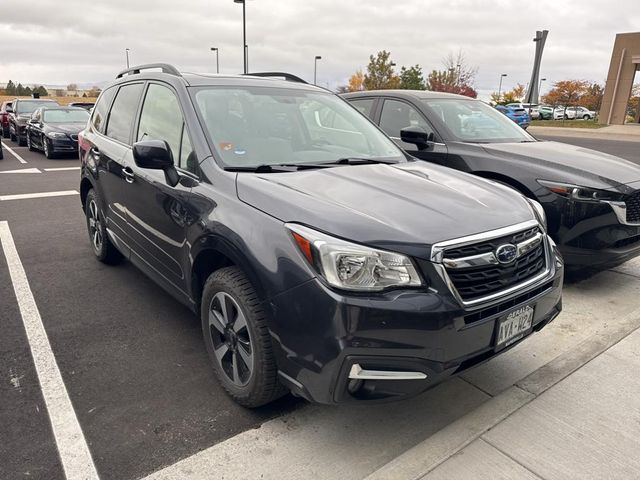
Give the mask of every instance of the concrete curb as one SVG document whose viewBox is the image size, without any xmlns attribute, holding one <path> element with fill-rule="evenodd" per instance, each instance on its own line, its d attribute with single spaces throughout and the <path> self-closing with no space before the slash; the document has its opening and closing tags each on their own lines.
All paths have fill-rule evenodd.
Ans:
<svg viewBox="0 0 640 480">
<path fill-rule="evenodd" d="M 572 127 L 551 127 L 531 126 L 528 130 L 529 133 L 535 136 L 539 135 L 542 136 L 564 137 L 583 138 L 631 142 L 640 142 L 640 128 L 637 129 L 639 133 L 623 133 L 616 131 L 606 131 L 607 127 L 600 129 L 570 128 Z"/>
<path fill-rule="evenodd" d="M 449 425 L 388 463 L 368 476 L 364 480 L 386 480 L 398 478 L 409 480 L 418 480 L 512 414 L 635 331 L 640 328 L 640 309 L 636 309 L 618 321 L 612 328 L 595 334 L 530 374 L 514 385 L 468 414 Z"/>
</svg>

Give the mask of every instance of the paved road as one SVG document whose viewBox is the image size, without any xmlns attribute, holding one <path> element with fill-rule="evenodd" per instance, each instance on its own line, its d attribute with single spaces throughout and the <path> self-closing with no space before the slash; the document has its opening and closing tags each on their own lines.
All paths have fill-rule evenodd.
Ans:
<svg viewBox="0 0 640 480">
<path fill-rule="evenodd" d="M 596 150 L 618 156 L 636 163 L 640 165 L 640 142 L 634 141 L 624 141 L 597 139 L 592 139 L 580 137 L 556 136 L 544 134 L 546 135 L 535 135 L 541 139 L 562 142 Z"/>
<path fill-rule="evenodd" d="M 607 318 L 629 311 L 640 291 L 625 273 L 609 272 L 566 289 L 564 313 L 550 327 L 499 358 L 410 401 L 384 406 L 316 407 L 287 396 L 268 408 L 252 411 L 238 407 L 221 391 L 209 369 L 199 326 L 193 315 L 128 263 L 113 267 L 103 266 L 92 257 L 78 195 L 78 161 L 74 158 L 51 160 L 5 141 L 26 163 L 21 163 L 8 150 L 0 164 L 0 222 L 6 220 L 69 398 L 101 479 L 136 479 L 176 463 L 182 479 L 187 471 L 217 471 L 201 478 L 290 478 L 357 479 L 367 475 L 399 454 L 473 410 L 607 323 Z M 74 440 L 54 435 L 24 325 L 25 312 L 20 310 L 4 253 L 0 255 L 0 419 L 0 478 L 64 479 L 56 442 Z M 37 194 L 44 192 L 72 192 L 54 197 L 15 198 L 10 195 Z M 177 478 L 171 468 L 158 478 Z M 634 156 L 624 144 L 620 155 Z"/>
</svg>

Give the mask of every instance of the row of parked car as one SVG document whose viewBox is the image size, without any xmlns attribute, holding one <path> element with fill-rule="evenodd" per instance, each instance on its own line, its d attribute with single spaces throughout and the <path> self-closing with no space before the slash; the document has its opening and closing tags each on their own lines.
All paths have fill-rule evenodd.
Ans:
<svg viewBox="0 0 640 480">
<path fill-rule="evenodd" d="M 17 98 L 12 101 L 4 101 L 0 107 L 0 124 L 3 138 L 9 138 L 20 146 L 26 146 L 31 150 L 41 150 L 47 158 L 52 158 L 61 153 L 73 153 L 78 151 L 78 133 L 85 128 L 94 104 L 87 102 L 70 103 L 67 107 L 60 106 L 56 101 L 48 99 L 32 98 Z"/>
<path fill-rule="evenodd" d="M 183 74 L 169 64 L 153 64 L 126 69 L 102 92 L 86 128 L 80 133 L 81 199 L 93 255 L 106 264 L 128 259 L 199 316 L 213 371 L 224 388 L 238 403 L 250 407 L 262 406 L 287 392 L 321 403 L 392 400 L 414 395 L 499 354 L 550 323 L 561 311 L 564 268 L 607 267 L 640 255 L 640 166 L 606 154 L 534 138 L 491 106 L 468 97 L 424 91 L 366 91 L 338 96 L 289 74 L 215 75 Z"/>
</svg>

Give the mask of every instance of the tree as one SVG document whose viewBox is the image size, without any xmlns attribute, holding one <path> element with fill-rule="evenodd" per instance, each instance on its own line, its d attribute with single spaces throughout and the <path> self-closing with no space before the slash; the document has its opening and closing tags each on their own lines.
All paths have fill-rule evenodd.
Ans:
<svg viewBox="0 0 640 480">
<path fill-rule="evenodd" d="M 350 78 L 347 88 L 349 92 L 355 92 L 364 90 L 364 75 L 361 70 L 357 70 Z"/>
<path fill-rule="evenodd" d="M 16 95 L 16 87 L 15 83 L 11 80 L 9 80 L 5 88 L 5 91 L 6 95 Z"/>
<path fill-rule="evenodd" d="M 630 113 L 634 120 L 638 119 L 640 112 L 640 83 L 633 85 L 630 98 L 628 104 L 628 108 L 630 109 Z"/>
<path fill-rule="evenodd" d="M 390 56 L 390 52 L 384 50 L 379 52 L 376 56 L 370 55 L 370 61 L 367 67 L 367 72 L 364 76 L 364 80 L 363 85 L 366 90 L 389 89 L 399 88 L 400 84 L 400 77 L 395 74 Z"/>
<path fill-rule="evenodd" d="M 456 81 L 456 73 L 450 70 L 445 70 L 441 71 L 435 70 L 430 73 L 427 80 L 427 90 L 457 94 L 467 96 L 473 98 L 477 98 L 477 93 L 473 87 L 467 84 L 458 84 Z"/>
<path fill-rule="evenodd" d="M 543 97 L 543 101 L 548 104 L 554 106 L 558 105 L 569 106 L 573 106 L 579 104 L 582 97 L 588 92 L 589 82 L 582 80 L 562 80 L 554 83 L 553 88 Z"/>
<path fill-rule="evenodd" d="M 24 86 L 20 83 L 19 82 L 15 89 L 15 94 L 18 96 L 22 96 L 26 95 Z"/>
<path fill-rule="evenodd" d="M 73 83 L 71 83 L 67 85 L 66 89 L 70 92 L 74 92 L 78 90 L 78 88 L 77 84 Z"/>
<path fill-rule="evenodd" d="M 45 87 L 41 85 L 34 89 L 34 92 L 39 94 L 41 97 L 48 96 L 49 94 Z"/>
<path fill-rule="evenodd" d="M 429 75 L 427 79 L 427 90 L 459 94 L 475 98 L 477 97 L 477 93 L 473 87 L 473 83 L 477 72 L 477 67 L 470 66 L 467 62 L 464 54 L 461 50 L 455 55 L 450 53 L 442 60 L 445 70 L 433 70 Z"/>
<path fill-rule="evenodd" d="M 604 88 L 599 84 L 595 82 L 588 86 L 586 92 L 582 96 L 580 102 L 581 106 L 583 106 L 589 109 L 597 112 L 600 109 L 604 93 Z"/>
<path fill-rule="evenodd" d="M 402 67 L 400 74 L 400 87 L 398 87 L 402 89 L 417 90 L 425 90 L 426 86 L 421 67 L 417 64 L 408 68 Z"/>
<path fill-rule="evenodd" d="M 93 98 L 97 98 L 101 92 L 101 90 L 99 87 L 95 86 L 93 86 L 89 91 L 88 96 Z"/>
<path fill-rule="evenodd" d="M 499 97 L 498 92 L 493 92 L 491 95 L 491 101 L 496 104 L 507 105 L 505 104 L 520 102 L 524 98 L 525 92 L 525 86 L 521 84 L 517 84 L 512 90 L 503 92 Z"/>
</svg>

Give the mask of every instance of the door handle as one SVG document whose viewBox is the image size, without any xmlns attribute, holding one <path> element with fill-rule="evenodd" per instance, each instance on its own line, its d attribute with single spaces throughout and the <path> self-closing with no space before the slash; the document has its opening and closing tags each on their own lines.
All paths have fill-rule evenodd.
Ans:
<svg viewBox="0 0 640 480">
<path fill-rule="evenodd" d="M 135 176 L 133 170 L 129 167 L 125 167 L 122 169 L 123 175 L 124 173 L 125 181 L 128 183 L 133 183 L 135 178 Z"/>
</svg>

